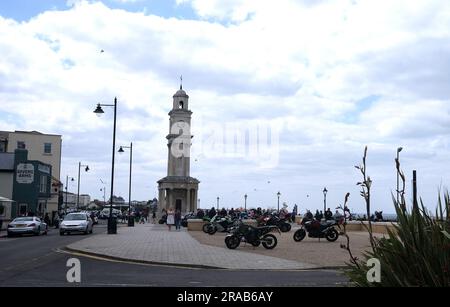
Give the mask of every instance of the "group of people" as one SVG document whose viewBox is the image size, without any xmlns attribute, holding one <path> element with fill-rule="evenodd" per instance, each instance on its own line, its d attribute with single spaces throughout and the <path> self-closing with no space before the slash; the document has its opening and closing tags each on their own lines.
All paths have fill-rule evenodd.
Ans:
<svg viewBox="0 0 450 307">
<path fill-rule="evenodd" d="M 171 206 L 167 212 L 164 208 L 162 211 L 163 216 L 162 217 L 162 221 L 168 226 L 168 230 L 171 231 L 172 226 L 175 226 L 177 231 L 181 231 L 181 223 L 182 215 L 180 210 L 179 209 L 175 210 Z"/>
</svg>

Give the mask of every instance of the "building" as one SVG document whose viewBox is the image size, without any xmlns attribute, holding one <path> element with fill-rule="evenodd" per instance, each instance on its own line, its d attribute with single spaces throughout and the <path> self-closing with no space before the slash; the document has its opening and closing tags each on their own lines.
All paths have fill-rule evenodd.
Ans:
<svg viewBox="0 0 450 307">
<path fill-rule="evenodd" d="M 62 201 L 62 196 L 60 192 L 62 189 L 62 184 L 60 180 L 61 160 L 62 139 L 61 135 L 44 134 L 36 131 L 26 132 L 28 131 L 16 131 L 12 132 L 8 131 L 0 131 L 0 152 L 14 153 L 15 149 L 26 149 L 28 152 L 28 159 L 38 161 L 52 166 L 51 190 L 51 197 L 46 206 L 47 213 L 54 215 L 57 211 Z"/>
<path fill-rule="evenodd" d="M 167 176 L 158 181 L 159 197 L 159 213 L 163 209 L 173 208 L 182 212 L 191 212 L 197 210 L 198 188 L 200 182 L 196 178 L 190 177 L 190 152 L 192 135 L 190 129 L 192 112 L 189 109 L 189 97 L 180 85 L 180 90 L 176 92 L 173 98 L 173 105 L 172 109 L 169 113 L 170 119 L 170 130 L 167 136 L 168 144 L 168 157 Z"/>
<path fill-rule="evenodd" d="M 91 198 L 90 195 L 86 194 L 80 194 L 79 197 L 79 202 L 77 207 L 77 201 L 78 195 L 75 193 L 67 192 L 63 191 L 62 194 L 62 203 L 61 207 L 63 210 L 70 211 L 74 211 L 80 209 L 85 209 L 89 206 L 91 202 Z"/>
<path fill-rule="evenodd" d="M 14 201 L 9 203 L 10 207 L 8 208 L 9 216 L 4 219 L 12 219 L 20 215 L 33 214 L 43 216 L 48 212 L 47 208 L 51 195 L 52 166 L 37 160 L 32 160 L 28 158 L 28 151 L 25 149 L 16 149 L 13 154 L 4 152 L 0 154 L 0 197 Z"/>
</svg>

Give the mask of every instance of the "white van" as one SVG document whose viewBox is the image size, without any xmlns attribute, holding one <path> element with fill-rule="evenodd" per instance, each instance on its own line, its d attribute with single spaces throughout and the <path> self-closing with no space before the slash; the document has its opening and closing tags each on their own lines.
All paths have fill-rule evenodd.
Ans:
<svg viewBox="0 0 450 307">
<path fill-rule="evenodd" d="M 110 208 L 105 208 L 101 211 L 100 216 L 100 217 L 104 219 L 108 219 L 110 215 Z M 114 209 L 114 207 L 112 212 L 114 217 L 121 215 L 121 211 L 118 209 Z"/>
</svg>

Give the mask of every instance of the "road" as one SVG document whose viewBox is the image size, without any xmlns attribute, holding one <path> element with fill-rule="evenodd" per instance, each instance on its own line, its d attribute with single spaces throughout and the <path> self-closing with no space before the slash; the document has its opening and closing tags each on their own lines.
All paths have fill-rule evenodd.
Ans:
<svg viewBox="0 0 450 307">
<path fill-rule="evenodd" d="M 204 286 L 233 287 L 250 286 L 254 287 L 317 286 L 337 286 L 346 284 L 347 279 L 338 272 L 331 270 L 292 271 L 241 271 L 202 269 L 194 269 L 120 262 L 68 253 L 62 250 L 67 245 L 86 238 L 82 235 L 60 236 L 58 230 L 52 229 L 48 235 L 36 237 L 29 236 L 14 238 L 0 238 L 0 254 L 2 259 L 0 269 L 0 287 L 17 286 L 21 287 L 40 286 L 75 287 L 106 287 L 146 286 L 171 287 L 200 287 Z M 79 258 L 81 265 L 81 284 L 67 282 L 66 275 L 69 269 L 66 265 L 69 258 Z M 107 228 L 103 225 L 98 225 L 95 229 L 93 235 L 104 233 Z"/>
</svg>

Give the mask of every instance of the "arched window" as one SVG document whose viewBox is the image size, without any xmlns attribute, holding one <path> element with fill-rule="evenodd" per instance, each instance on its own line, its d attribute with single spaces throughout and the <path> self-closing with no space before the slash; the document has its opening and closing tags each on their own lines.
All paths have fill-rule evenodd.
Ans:
<svg viewBox="0 0 450 307">
<path fill-rule="evenodd" d="M 184 107 L 184 103 L 185 102 L 181 101 L 179 103 L 179 109 L 183 109 Z"/>
</svg>

